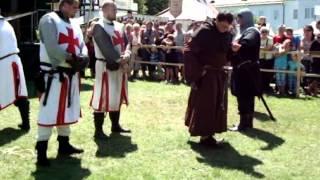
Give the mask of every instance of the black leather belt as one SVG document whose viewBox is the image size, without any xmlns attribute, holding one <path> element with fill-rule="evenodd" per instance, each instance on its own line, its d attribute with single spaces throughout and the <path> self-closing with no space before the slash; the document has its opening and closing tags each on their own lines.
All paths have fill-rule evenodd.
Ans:
<svg viewBox="0 0 320 180">
<path fill-rule="evenodd" d="M 13 55 L 17 55 L 19 53 L 10 53 L 4 56 L 0 57 L 0 60 L 2 60 Z"/>
<path fill-rule="evenodd" d="M 59 80 L 62 84 L 63 83 L 65 79 L 64 74 L 65 74 L 68 76 L 69 80 L 68 99 L 68 107 L 72 106 L 71 105 L 71 98 L 72 80 L 73 76 L 76 72 L 70 68 L 60 67 L 55 68 L 57 69 L 45 70 L 41 70 L 41 74 L 48 74 L 48 79 L 46 84 L 45 95 L 43 103 L 44 107 L 47 103 L 48 95 L 49 95 L 52 82 L 54 76 L 53 75 L 57 73 L 59 74 Z M 52 68 L 52 65 L 48 63 L 41 62 L 40 65 L 40 66 L 44 66 Z"/>
</svg>

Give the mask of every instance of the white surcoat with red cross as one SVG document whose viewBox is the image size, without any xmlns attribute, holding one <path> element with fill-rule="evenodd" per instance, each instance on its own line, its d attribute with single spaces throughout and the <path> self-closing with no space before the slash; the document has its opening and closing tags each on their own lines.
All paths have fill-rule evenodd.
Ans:
<svg viewBox="0 0 320 180">
<path fill-rule="evenodd" d="M 45 97 L 45 93 L 41 95 L 40 102 L 40 110 L 38 120 L 38 125 L 43 126 L 61 126 L 76 123 L 80 117 L 80 78 L 79 73 L 75 73 L 71 79 L 67 74 L 63 73 L 63 79 L 61 82 L 61 74 L 57 73 L 53 73 L 53 78 L 49 92 L 47 98 Z M 87 56 L 87 50 L 83 39 L 83 35 L 79 25 L 75 23 L 76 22 L 70 18 L 70 23 L 68 23 L 63 20 L 54 12 L 48 14 L 44 16 L 50 16 L 53 20 L 56 26 L 57 30 L 57 34 L 53 34 L 53 36 L 56 36 L 60 48 L 68 53 L 78 55 L 82 54 Z M 40 42 L 40 54 L 41 70 L 46 71 L 54 70 L 50 66 L 51 62 L 49 57 L 47 51 L 51 51 L 45 48 L 44 42 Z M 65 68 L 70 68 L 70 64 L 63 62 L 58 66 Z M 48 84 L 49 74 L 45 74 L 45 80 L 47 86 Z M 43 103 L 46 98 L 47 103 Z M 50 64 L 48 66 L 44 64 Z"/>
<path fill-rule="evenodd" d="M 92 107 L 95 111 L 104 112 L 120 111 L 121 105 L 124 104 L 128 104 L 128 90 L 127 73 L 120 68 L 119 70 L 113 71 L 106 69 L 106 62 L 100 61 L 96 61 L 96 73 L 93 95 L 90 103 Z M 97 25 L 101 25 L 111 38 L 115 49 L 117 51 L 122 55 L 125 54 L 124 28 L 123 24 L 116 22 L 112 24 L 102 17 L 98 22 Z M 97 59 L 107 59 L 104 57 L 95 41 L 94 42 L 95 55 Z"/>
<path fill-rule="evenodd" d="M 15 33 L 11 25 L 0 16 L 0 110 L 4 109 L 13 103 L 19 98 L 23 98 L 28 96 L 25 79 L 23 68 L 21 61 L 18 55 L 19 51 L 16 38 Z"/>
</svg>

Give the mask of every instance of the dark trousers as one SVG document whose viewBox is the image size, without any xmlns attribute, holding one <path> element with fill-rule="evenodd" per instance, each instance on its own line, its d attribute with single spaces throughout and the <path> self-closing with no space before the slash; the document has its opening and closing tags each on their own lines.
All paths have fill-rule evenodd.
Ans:
<svg viewBox="0 0 320 180">
<path fill-rule="evenodd" d="M 120 115 L 120 111 L 112 111 L 114 112 L 109 112 L 109 116 L 110 120 L 114 122 L 118 121 L 119 122 Z M 106 112 L 95 112 L 93 113 L 101 116 L 99 117 L 102 117 L 103 120 L 105 113 Z"/>
<path fill-rule="evenodd" d="M 255 100 L 255 96 L 250 96 L 246 95 L 248 96 L 237 96 L 238 108 L 239 114 L 241 115 L 250 114 L 254 113 Z"/>
<path fill-rule="evenodd" d="M 140 53 L 143 61 L 150 62 L 150 54 L 148 50 L 146 49 L 141 49 Z M 148 68 L 149 74 L 150 76 L 155 70 L 155 65 L 153 65 L 141 64 L 141 68 L 144 73 Z"/>
</svg>

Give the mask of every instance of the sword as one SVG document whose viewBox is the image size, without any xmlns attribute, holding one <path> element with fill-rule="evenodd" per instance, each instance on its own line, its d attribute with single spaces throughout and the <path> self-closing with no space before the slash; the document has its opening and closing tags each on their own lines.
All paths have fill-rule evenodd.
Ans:
<svg viewBox="0 0 320 180">
<path fill-rule="evenodd" d="M 261 99 L 268 113 L 271 120 L 276 121 L 276 120 L 273 115 L 268 106 L 263 96 L 264 95 L 260 95 L 258 96 L 260 100 Z"/>
<path fill-rule="evenodd" d="M 48 76 L 48 77 L 46 85 L 47 86 L 45 90 L 45 93 L 43 102 L 43 106 L 46 106 L 47 102 L 47 101 L 49 94 L 53 79 L 53 75 L 49 73 Z"/>
</svg>

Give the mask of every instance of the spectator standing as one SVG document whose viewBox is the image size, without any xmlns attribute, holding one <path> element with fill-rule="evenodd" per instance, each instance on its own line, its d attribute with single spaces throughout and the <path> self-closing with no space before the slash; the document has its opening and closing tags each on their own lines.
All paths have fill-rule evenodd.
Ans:
<svg viewBox="0 0 320 180">
<path fill-rule="evenodd" d="M 291 48 L 291 40 L 287 39 L 279 46 L 278 47 L 278 53 L 276 53 L 275 63 L 274 66 L 276 70 L 287 70 L 288 66 L 288 52 L 290 52 Z M 286 85 L 286 74 L 281 72 L 277 72 L 276 75 L 276 84 L 280 95 L 285 95 Z"/>
<path fill-rule="evenodd" d="M 260 68 L 265 69 L 273 69 L 274 65 L 274 59 L 273 54 L 266 52 L 262 52 L 265 51 L 269 51 L 273 50 L 273 38 L 269 36 L 269 32 L 268 28 L 264 27 L 263 26 L 260 30 L 261 34 L 261 48 L 259 48 L 263 51 L 260 51 Z M 274 74 L 269 72 L 263 72 L 262 75 L 262 87 L 264 92 L 271 92 L 272 90 L 272 88 L 270 86 L 270 84 Z"/>
<path fill-rule="evenodd" d="M 278 33 L 275 37 L 274 35 L 273 41 L 275 45 L 278 44 L 282 44 L 287 38 L 285 32 L 286 34 L 285 30 L 286 32 L 286 27 L 285 25 L 281 25 L 278 29 Z"/>
<path fill-rule="evenodd" d="M 318 55 L 320 55 L 319 50 L 320 52 L 320 33 L 318 33 L 316 37 L 316 39 L 311 45 L 310 50 L 311 54 Z M 318 92 L 319 79 L 313 79 L 309 87 L 309 94 L 312 95 L 317 96 Z M 312 58 L 312 66 L 311 64 L 312 69 L 312 73 L 319 74 L 320 74 L 320 58 L 316 57 Z M 313 51 L 317 51 L 318 52 L 313 52 Z"/>
<path fill-rule="evenodd" d="M 141 37 L 141 41 L 143 45 L 150 45 L 155 44 L 155 38 L 156 34 L 154 30 L 153 29 L 153 23 L 152 21 L 148 21 L 146 25 L 146 29 L 142 31 Z M 142 71 L 144 80 L 146 78 L 147 78 L 146 74 L 146 70 L 148 67 L 149 79 L 153 73 L 155 69 L 155 66 L 153 65 L 142 65 Z M 141 51 L 142 60 L 148 62 L 150 62 L 150 48 L 143 48 Z"/>
</svg>

